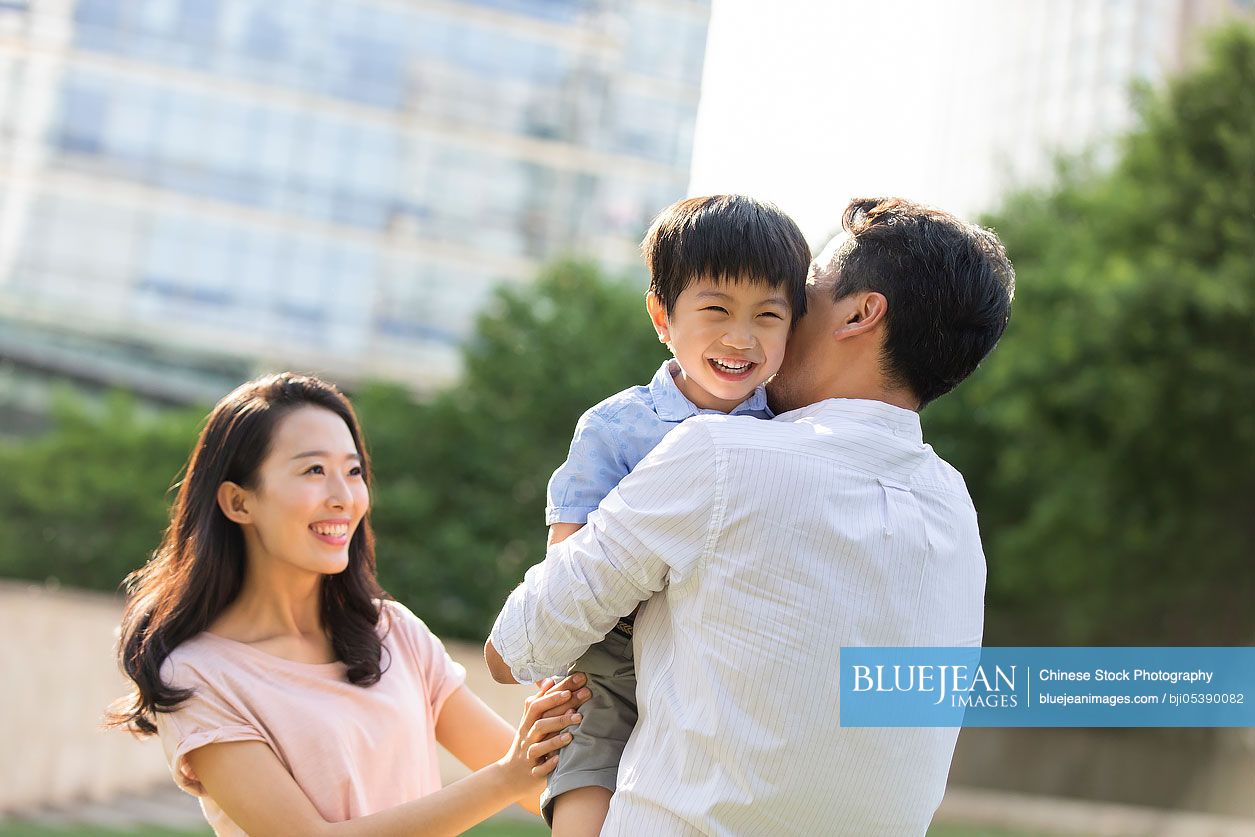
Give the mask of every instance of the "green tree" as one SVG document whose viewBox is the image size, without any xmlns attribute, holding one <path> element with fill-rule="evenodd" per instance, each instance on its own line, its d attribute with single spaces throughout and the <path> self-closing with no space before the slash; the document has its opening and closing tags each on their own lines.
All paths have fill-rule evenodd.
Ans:
<svg viewBox="0 0 1255 837">
<path fill-rule="evenodd" d="M 647 382 L 665 354 L 646 318 L 641 290 L 628 282 L 610 281 L 590 264 L 566 260 L 551 267 L 533 284 L 501 288 L 481 317 L 465 352 L 465 376 L 455 387 L 420 405 L 398 387 L 375 384 L 353 395 L 375 463 L 374 522 L 378 535 L 379 574 L 384 587 L 416 610 L 442 635 L 481 639 L 509 590 L 544 552 L 543 510 L 547 478 L 564 458 L 578 416 L 594 403 L 627 386 Z M 172 485 L 195 440 L 205 408 L 171 413 L 144 413 L 132 398 L 119 393 L 99 407 L 66 394 L 55 411 L 52 431 L 34 440 L 0 442 L 0 508 L 9 533 L 0 543 L 0 575 L 111 591 L 152 553 L 166 524 Z"/>
<path fill-rule="evenodd" d="M 1103 173 L 1078 163 L 1063 165 L 1055 188 L 1013 196 L 986 222 L 999 231 L 1018 270 L 1017 298 L 1007 339 L 972 380 L 924 414 L 932 442 L 965 474 L 977 504 L 989 561 L 990 642 L 1226 643 L 1255 641 L 1255 516 L 1255 260 L 1255 29 L 1235 25 L 1214 34 L 1202 65 L 1159 90 L 1137 91 L 1138 126 L 1123 140 L 1116 165 Z"/>
<path fill-rule="evenodd" d="M 386 386 L 369 388 L 355 397 L 374 457 L 377 479 L 373 517 L 379 541 L 379 576 L 386 589 L 414 608 L 438 633 L 482 639 L 510 589 L 520 581 L 526 568 L 543 557 L 545 537 L 543 514 L 547 479 L 565 457 L 577 418 L 593 404 L 626 387 L 647 382 L 665 354 L 645 316 L 642 290 L 634 284 L 607 280 L 590 264 L 566 260 L 551 267 L 532 285 L 501 288 L 481 318 L 464 354 L 466 372 L 458 385 L 419 408 L 406 408 L 406 395 Z"/>
<path fill-rule="evenodd" d="M 0 505 L 6 524 L 6 536 L 0 540 L 0 575 L 37 580 L 55 579 L 63 584 L 114 591 L 125 573 L 143 563 L 157 545 L 167 522 L 167 492 L 196 437 L 200 411 L 145 413 L 130 396 L 115 394 L 96 406 L 65 392 L 59 396 L 54 412 L 53 431 L 39 438 L 0 444 Z"/>
</svg>

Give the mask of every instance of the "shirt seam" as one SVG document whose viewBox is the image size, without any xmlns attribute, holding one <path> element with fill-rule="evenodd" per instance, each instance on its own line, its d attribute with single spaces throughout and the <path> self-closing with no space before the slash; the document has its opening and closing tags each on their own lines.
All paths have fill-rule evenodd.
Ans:
<svg viewBox="0 0 1255 837">
<path fill-rule="evenodd" d="M 677 592 L 687 593 L 705 573 L 716 544 L 718 534 L 721 530 L 726 508 L 725 478 L 726 472 L 726 451 L 715 443 L 714 437 L 708 428 L 700 426 L 710 445 L 714 470 L 713 489 L 714 495 L 711 512 L 708 516 L 707 529 L 704 543 L 693 572 Z"/>
<path fill-rule="evenodd" d="M 588 514 L 595 510 L 600 506 L 574 505 L 559 505 L 550 507 L 547 512 L 546 517 L 549 518 L 568 513 L 582 514 L 586 518 Z M 582 522 L 580 521 L 555 520 L 550 520 L 550 523 L 565 522 Z"/>
<path fill-rule="evenodd" d="M 594 413 L 600 425 L 600 435 L 609 437 L 614 455 L 617 459 L 617 463 L 621 468 L 627 465 L 628 459 L 623 444 L 623 433 L 614 431 L 610 422 L 610 417 Z M 627 467 L 623 474 L 619 478 L 619 482 L 631 471 L 632 467 Z M 629 404 L 624 404 L 621 409 L 626 409 Z M 617 417 L 619 409 L 613 414 Z"/>
</svg>

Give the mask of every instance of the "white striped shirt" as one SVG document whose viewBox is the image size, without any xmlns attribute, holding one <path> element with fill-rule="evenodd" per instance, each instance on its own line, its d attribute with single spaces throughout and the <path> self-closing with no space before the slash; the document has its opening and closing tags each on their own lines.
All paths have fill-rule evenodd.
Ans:
<svg viewBox="0 0 1255 837">
<path fill-rule="evenodd" d="M 840 729 L 838 649 L 843 646 L 977 646 L 982 637 L 985 566 L 973 507 L 961 476 L 923 443 L 918 414 L 877 401 L 830 399 L 767 421 L 743 417 L 694 417 L 677 428 L 609 494 L 581 531 L 554 547 L 510 596 L 493 629 L 492 642 L 521 682 L 561 672 L 645 598 L 634 631 L 639 719 L 622 758 L 615 792 L 603 835 L 923 835 L 944 791 L 958 729 Z"/>
</svg>

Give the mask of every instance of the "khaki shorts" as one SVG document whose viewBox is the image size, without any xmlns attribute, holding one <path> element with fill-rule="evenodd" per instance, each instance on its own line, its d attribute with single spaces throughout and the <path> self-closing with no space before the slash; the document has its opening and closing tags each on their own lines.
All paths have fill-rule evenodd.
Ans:
<svg viewBox="0 0 1255 837">
<path fill-rule="evenodd" d="M 559 751 L 559 764 L 548 777 L 548 783 L 540 801 L 545 820 L 551 825 L 554 799 L 560 794 L 580 787 L 599 786 L 614 791 L 621 754 L 637 720 L 636 685 L 632 639 L 620 624 L 603 641 L 591 647 L 569 670 L 587 674 L 587 685 L 592 694 L 579 710 L 584 719 L 572 731 L 572 742 Z"/>
</svg>

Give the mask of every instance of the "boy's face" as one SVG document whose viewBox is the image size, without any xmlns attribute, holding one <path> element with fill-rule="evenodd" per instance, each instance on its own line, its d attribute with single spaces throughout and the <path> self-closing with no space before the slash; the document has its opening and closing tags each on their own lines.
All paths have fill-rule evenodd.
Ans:
<svg viewBox="0 0 1255 837">
<path fill-rule="evenodd" d="M 647 297 L 647 307 L 660 339 L 668 344 L 683 372 L 676 380 L 682 392 L 699 408 L 729 411 L 746 399 L 756 387 L 775 374 L 783 361 L 791 320 L 791 312 L 784 291 L 756 281 L 715 281 L 709 278 L 698 278 L 679 295 L 673 310 L 668 314 L 657 297 L 651 294 Z"/>
</svg>

